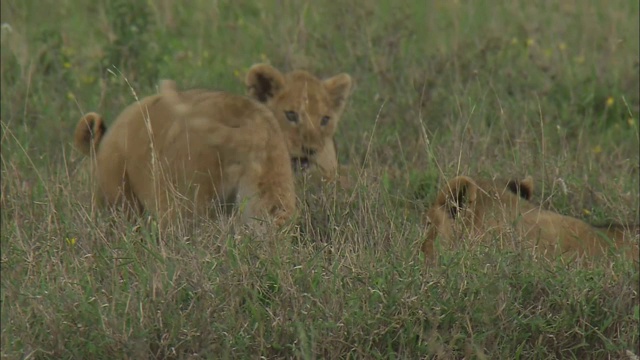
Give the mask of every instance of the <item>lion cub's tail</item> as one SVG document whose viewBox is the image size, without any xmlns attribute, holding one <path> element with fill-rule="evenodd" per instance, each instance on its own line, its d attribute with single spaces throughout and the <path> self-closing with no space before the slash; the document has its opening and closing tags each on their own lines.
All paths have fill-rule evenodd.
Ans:
<svg viewBox="0 0 640 360">
<path fill-rule="evenodd" d="M 94 112 L 90 112 L 81 118 L 76 127 L 74 135 L 74 144 L 77 149 L 85 155 L 89 156 L 91 152 L 96 150 L 103 136 L 106 131 L 106 127 L 101 116 Z"/>
</svg>

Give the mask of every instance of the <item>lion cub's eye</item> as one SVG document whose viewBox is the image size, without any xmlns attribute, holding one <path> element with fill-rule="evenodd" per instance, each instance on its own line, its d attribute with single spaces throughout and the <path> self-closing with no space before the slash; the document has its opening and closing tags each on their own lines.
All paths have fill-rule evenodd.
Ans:
<svg viewBox="0 0 640 360">
<path fill-rule="evenodd" d="M 285 115 L 288 121 L 294 124 L 296 124 L 299 122 L 299 118 L 297 113 L 293 111 L 285 111 Z"/>
<path fill-rule="evenodd" d="M 324 127 L 325 126 L 329 123 L 330 119 L 330 117 L 328 116 L 323 116 L 321 119 L 320 125 Z"/>
</svg>

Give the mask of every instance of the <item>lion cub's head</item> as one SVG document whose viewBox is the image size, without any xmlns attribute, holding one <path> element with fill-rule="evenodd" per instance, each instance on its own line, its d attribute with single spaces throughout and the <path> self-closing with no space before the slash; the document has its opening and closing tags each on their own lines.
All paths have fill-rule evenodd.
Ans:
<svg viewBox="0 0 640 360">
<path fill-rule="evenodd" d="M 294 167 L 300 170 L 312 165 L 317 165 L 325 175 L 329 175 L 337 171 L 338 163 L 333 138 L 352 85 L 351 77 L 344 73 L 322 80 L 305 71 L 297 70 L 284 74 L 269 65 L 263 64 L 256 64 L 250 68 L 245 80 L 250 96 L 265 104 L 272 110 L 279 122 L 285 136 Z"/>
<path fill-rule="evenodd" d="M 434 240 L 439 236 L 445 240 L 452 241 L 464 238 L 464 234 L 474 233 L 482 233 L 490 228 L 500 228 L 516 220 L 523 210 L 532 208 L 534 205 L 528 202 L 533 192 L 533 180 L 530 176 L 522 180 L 497 181 L 477 181 L 467 176 L 458 176 L 447 183 L 439 192 L 434 204 L 427 212 L 426 221 L 427 233 L 426 238 L 422 246 L 422 250 L 428 258 L 432 258 L 434 254 Z"/>
</svg>

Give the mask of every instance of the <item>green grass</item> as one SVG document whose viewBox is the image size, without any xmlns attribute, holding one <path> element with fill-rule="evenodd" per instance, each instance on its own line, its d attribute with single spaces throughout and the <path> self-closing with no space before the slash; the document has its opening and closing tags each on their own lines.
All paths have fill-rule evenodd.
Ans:
<svg viewBox="0 0 640 360">
<path fill-rule="evenodd" d="M 627 261 L 585 267 L 535 260 L 526 254 L 497 250 L 443 252 L 438 267 L 426 269 L 418 250 L 423 234 L 422 214 L 445 179 L 458 174 L 492 177 L 532 175 L 537 183 L 533 200 L 548 208 L 592 222 L 639 222 L 639 4 L 628 0 L 567 2 L 541 1 L 267 1 L 83 1 L 40 2 L 8 0 L 2 2 L 1 93 L 2 152 L 1 233 L 1 354 L 8 359 L 127 358 L 335 358 L 620 359 L 627 350 L 640 354 L 639 270 Z M 299 233 L 281 233 L 264 238 L 232 235 L 227 223 L 204 220 L 196 226 L 183 225 L 164 233 L 143 218 L 134 224 L 92 208 L 85 160 L 71 147 L 71 134 L 82 112 L 97 111 L 109 122 L 136 97 L 154 93 L 160 79 L 172 78 L 183 88 L 202 86 L 244 94 L 243 75 L 251 65 L 262 60 L 284 70 L 302 67 L 324 77 L 347 71 L 356 83 L 337 135 L 341 162 L 362 170 L 362 181 L 351 191 L 298 187 L 302 208 Z"/>
</svg>

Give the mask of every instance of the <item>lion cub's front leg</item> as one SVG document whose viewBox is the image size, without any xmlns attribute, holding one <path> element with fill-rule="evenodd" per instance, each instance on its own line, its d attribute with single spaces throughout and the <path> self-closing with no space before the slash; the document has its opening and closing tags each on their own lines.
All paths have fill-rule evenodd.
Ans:
<svg viewBox="0 0 640 360">
<path fill-rule="evenodd" d="M 243 223 L 254 224 L 260 224 L 270 218 L 278 228 L 288 221 L 295 213 L 295 192 L 293 182 L 293 173 L 289 162 L 285 145 L 276 138 L 272 138 L 268 145 L 270 150 L 264 162 L 253 162 L 249 164 L 240 178 L 238 184 L 237 202 L 239 206 Z"/>
</svg>

